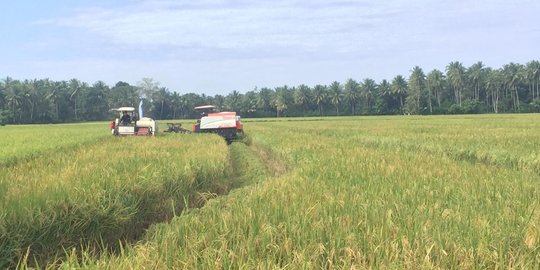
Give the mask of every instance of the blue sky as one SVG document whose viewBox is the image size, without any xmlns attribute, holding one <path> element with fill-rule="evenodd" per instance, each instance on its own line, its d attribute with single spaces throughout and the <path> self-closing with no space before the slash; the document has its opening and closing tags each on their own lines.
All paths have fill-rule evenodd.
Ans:
<svg viewBox="0 0 540 270">
<path fill-rule="evenodd" d="M 399 74 L 408 76 L 413 66 L 418 65 L 426 72 L 435 68 L 443 70 L 449 62 L 457 60 L 468 66 L 479 60 L 496 69 L 509 62 L 523 63 L 540 58 L 540 0 L 501 1 L 497 0 L 408 1 L 402 0 L 375 1 L 327 0 L 276 0 L 270 1 L 220 0 L 131 0 L 33 1 L 4 1 L 0 21 L 2 59 L 0 63 L 0 77 L 10 76 L 17 79 L 49 78 L 57 81 L 77 78 L 90 83 L 100 80 L 112 85 L 118 81 L 125 81 L 135 85 L 142 77 L 151 77 L 172 91 L 214 94 L 224 94 L 236 89 L 242 92 L 258 87 L 328 84 L 335 80 L 342 82 L 349 78 L 359 80 L 370 78 L 377 80 L 390 79 Z"/>
</svg>

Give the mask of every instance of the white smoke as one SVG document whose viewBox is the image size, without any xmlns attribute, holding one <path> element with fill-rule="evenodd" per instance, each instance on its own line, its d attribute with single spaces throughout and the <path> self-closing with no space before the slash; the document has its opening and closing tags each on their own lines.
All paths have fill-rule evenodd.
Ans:
<svg viewBox="0 0 540 270">
<path fill-rule="evenodd" d="M 141 118 L 145 117 L 143 115 L 143 98 L 141 98 L 140 101 L 139 106 L 139 110 L 138 108 L 139 112 L 139 117 Z"/>
</svg>

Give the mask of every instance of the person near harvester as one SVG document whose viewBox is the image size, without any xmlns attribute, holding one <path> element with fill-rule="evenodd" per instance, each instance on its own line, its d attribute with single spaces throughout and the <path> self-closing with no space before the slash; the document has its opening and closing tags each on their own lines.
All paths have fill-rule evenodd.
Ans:
<svg viewBox="0 0 540 270">
<path fill-rule="evenodd" d="M 131 119 L 130 115 L 126 112 L 124 110 L 123 115 L 120 120 L 120 123 L 124 125 L 129 125 L 131 123 Z"/>
</svg>

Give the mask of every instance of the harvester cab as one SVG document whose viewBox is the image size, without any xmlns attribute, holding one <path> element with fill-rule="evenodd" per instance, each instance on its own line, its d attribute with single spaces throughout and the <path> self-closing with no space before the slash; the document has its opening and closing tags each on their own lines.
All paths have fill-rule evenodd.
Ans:
<svg viewBox="0 0 540 270">
<path fill-rule="evenodd" d="M 154 136 L 157 132 L 157 123 L 152 119 L 147 117 L 143 117 L 139 119 L 134 107 L 119 107 L 111 110 L 118 112 L 119 117 L 115 118 L 110 124 L 111 131 L 113 135 L 118 136 Z"/>
<path fill-rule="evenodd" d="M 223 137 L 229 142 L 233 141 L 239 137 L 239 135 L 243 134 L 243 125 L 241 121 L 240 116 L 235 112 L 216 112 L 216 107 L 213 105 L 205 105 L 203 106 L 194 107 L 194 110 L 201 112 L 201 118 L 193 126 L 192 131 L 195 133 L 214 133 L 218 134 Z"/>
</svg>

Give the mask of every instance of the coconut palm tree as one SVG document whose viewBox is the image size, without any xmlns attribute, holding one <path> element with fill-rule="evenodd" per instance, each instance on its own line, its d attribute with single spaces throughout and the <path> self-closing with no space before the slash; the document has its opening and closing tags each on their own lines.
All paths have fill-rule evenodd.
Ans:
<svg viewBox="0 0 540 270">
<path fill-rule="evenodd" d="M 453 88 L 455 97 L 455 102 L 461 106 L 462 102 L 462 93 L 465 83 L 465 68 L 461 62 L 456 61 L 450 63 L 446 68 L 447 77 L 450 84 Z"/>
<path fill-rule="evenodd" d="M 340 83 L 336 81 L 334 81 L 329 87 L 329 93 L 331 102 L 336 108 L 336 115 L 340 116 L 339 115 L 339 105 L 340 105 L 343 98 L 343 96 Z"/>
<path fill-rule="evenodd" d="M 276 88 L 275 92 L 276 92 L 275 98 L 274 101 L 274 105 L 276 109 L 276 116 L 279 117 L 281 116 L 281 113 L 287 110 L 290 104 L 292 99 L 290 96 L 290 92 L 289 87 L 285 85 L 286 86 Z"/>
<path fill-rule="evenodd" d="M 28 119 L 30 123 L 34 123 L 34 114 L 37 102 L 38 102 L 38 92 L 36 88 L 35 87 L 35 81 L 37 80 L 32 81 L 26 80 L 24 81 L 22 90 L 23 92 L 22 94 L 24 98 L 24 103 L 25 103 L 30 107 L 29 110 L 30 114 Z"/>
<path fill-rule="evenodd" d="M 398 75 L 392 80 L 391 87 L 392 91 L 398 98 L 400 102 L 400 110 L 403 115 L 403 110 L 404 104 L 403 100 L 406 96 L 408 91 L 407 86 L 408 88 L 407 83 L 405 79 L 402 75 Z"/>
<path fill-rule="evenodd" d="M 244 114 L 247 116 L 253 116 L 253 115 L 257 110 L 257 103 L 256 105 L 257 99 L 257 95 L 256 90 L 252 90 L 245 93 L 242 97 L 242 114 Z"/>
<path fill-rule="evenodd" d="M 352 115 L 355 115 L 355 111 L 356 105 L 357 104 L 360 97 L 359 88 L 360 85 L 356 81 L 352 79 L 348 79 L 344 86 L 344 95 L 343 97 L 345 102 L 349 103 L 351 107 L 352 111 Z"/>
<path fill-rule="evenodd" d="M 540 98 L 540 92 L 539 88 L 540 80 L 540 62 L 536 60 L 535 60 L 528 62 L 526 65 L 526 77 L 529 84 L 529 90 L 531 94 L 531 98 L 534 99 Z"/>
<path fill-rule="evenodd" d="M 6 102 L 7 104 L 7 93 L 10 88 L 13 87 L 13 80 L 11 77 L 7 76 L 7 77 L 1 80 L 0 81 L 0 105 L 2 109 Z"/>
<path fill-rule="evenodd" d="M 0 81 L 0 108 L 3 108 L 5 101 L 6 103 L 5 97 L 6 99 L 6 93 L 8 89 L 8 88 L 12 87 L 13 81 L 13 80 L 11 77 L 7 76 L 7 77 L 1 80 Z"/>
<path fill-rule="evenodd" d="M 484 64 L 480 61 L 471 66 L 468 70 L 468 76 L 473 85 L 473 99 L 477 101 L 480 97 L 480 90 L 484 80 L 484 75 L 485 71 Z"/>
<path fill-rule="evenodd" d="M 368 114 L 372 113 L 372 105 L 374 98 L 376 94 L 377 86 L 374 80 L 369 78 L 367 78 L 362 81 L 361 90 L 361 95 L 364 99 L 366 102 L 367 110 Z"/>
<path fill-rule="evenodd" d="M 19 82 L 18 81 L 14 83 L 10 83 L 10 85 L 5 89 L 7 89 L 5 93 L 6 97 L 5 97 L 7 105 L 11 110 L 12 116 L 15 118 L 17 112 L 24 99 L 24 94 L 21 90 L 19 86 Z"/>
<path fill-rule="evenodd" d="M 273 90 L 269 88 L 264 87 L 259 90 L 257 97 L 257 102 L 256 102 L 258 109 L 262 110 L 264 112 L 268 112 L 271 106 L 271 103 L 273 99 L 273 95 L 275 94 Z"/>
<path fill-rule="evenodd" d="M 235 90 L 233 90 L 230 94 L 226 96 L 225 103 L 228 108 L 233 111 L 237 111 L 240 109 L 241 105 L 241 95 L 239 91 Z"/>
<path fill-rule="evenodd" d="M 406 104 L 408 112 L 412 114 L 416 114 L 420 113 L 421 109 L 421 100 L 424 95 L 426 81 L 424 72 L 419 66 L 415 66 L 413 69 L 409 78 L 409 94 L 406 100 Z M 432 109 L 430 105 L 430 113 L 432 113 Z"/>
<path fill-rule="evenodd" d="M 302 84 L 295 89 L 294 94 L 294 101 L 296 105 L 300 106 L 302 111 L 302 115 L 305 116 L 305 109 L 309 103 L 311 99 L 311 97 L 310 88 L 306 85 Z"/>
<path fill-rule="evenodd" d="M 431 107 L 431 101 L 433 96 L 434 96 L 436 101 L 437 101 L 437 106 L 441 107 L 441 93 L 443 89 L 444 85 L 444 75 L 442 71 L 435 69 L 433 70 L 427 74 L 426 84 L 427 88 L 429 106 Z"/>
<path fill-rule="evenodd" d="M 178 92 L 174 92 L 171 96 L 172 115 L 172 119 L 177 119 L 176 117 L 176 113 L 178 109 L 179 107 L 180 109 L 181 103 L 180 96 Z"/>
<path fill-rule="evenodd" d="M 313 97 L 314 101 L 317 105 L 319 109 L 320 116 L 324 115 L 323 114 L 323 107 L 326 102 L 328 95 L 326 90 L 326 86 L 320 85 L 316 85 L 313 90 Z"/>
<path fill-rule="evenodd" d="M 74 102 L 73 103 L 75 120 L 76 119 L 78 119 L 77 105 L 78 97 L 80 93 L 81 87 L 82 89 L 80 81 L 76 79 L 71 79 L 69 82 L 70 97 L 70 101 Z"/>
<path fill-rule="evenodd" d="M 523 72 L 523 66 L 519 64 L 514 63 L 510 63 L 503 66 L 502 73 L 503 78 L 507 91 L 509 91 L 513 101 L 513 105 L 514 111 L 519 112 L 520 108 L 520 103 L 518 90 L 517 85 L 522 78 Z"/>
<path fill-rule="evenodd" d="M 393 108 L 391 107 L 392 105 L 392 101 L 396 99 L 394 99 L 393 91 L 392 91 L 390 83 L 385 79 L 384 79 L 379 83 L 378 88 L 378 94 L 380 94 L 376 97 L 381 101 L 379 104 L 377 113 L 383 114 L 387 114 L 391 112 Z"/>
<path fill-rule="evenodd" d="M 500 97 L 501 89 L 502 89 L 504 84 L 502 79 L 502 75 L 500 70 L 488 70 L 486 82 L 487 94 L 490 100 L 491 99 L 489 103 L 490 103 L 494 113 L 498 113 L 498 105 Z"/>
</svg>

